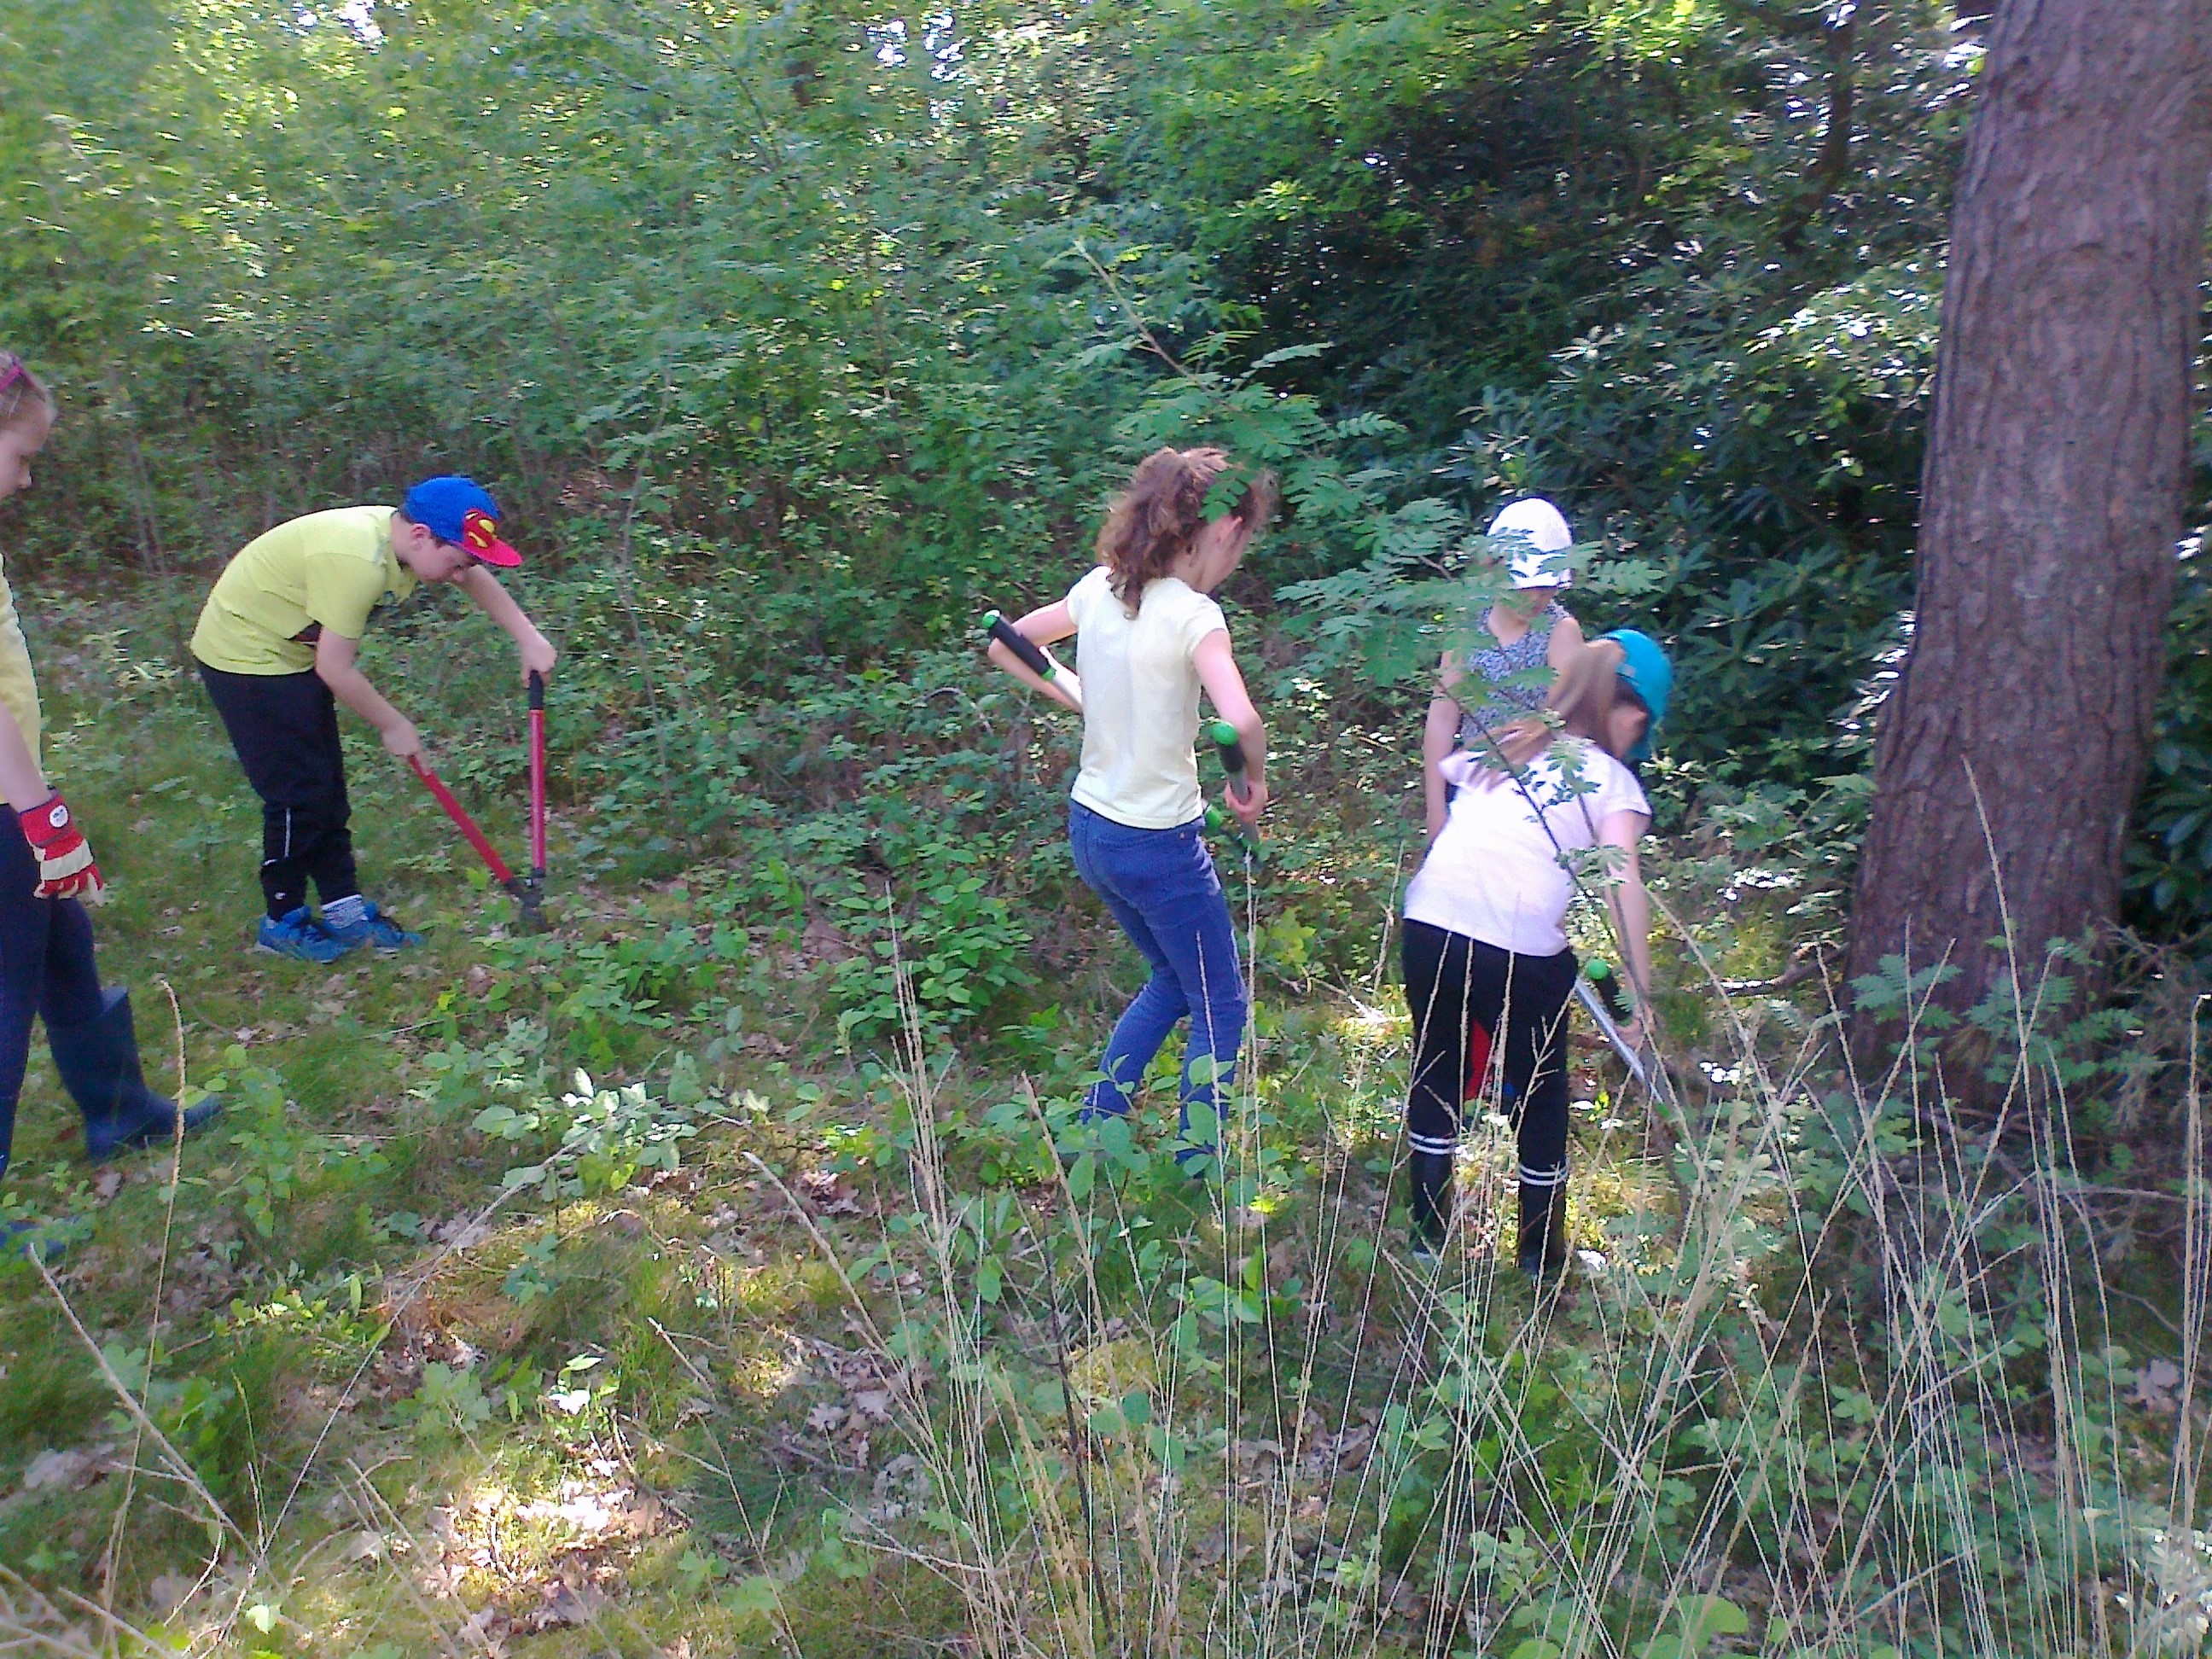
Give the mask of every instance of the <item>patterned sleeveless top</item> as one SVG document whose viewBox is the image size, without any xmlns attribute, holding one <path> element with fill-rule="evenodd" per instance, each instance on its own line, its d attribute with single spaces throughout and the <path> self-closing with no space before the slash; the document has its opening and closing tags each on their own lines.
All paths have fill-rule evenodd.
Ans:
<svg viewBox="0 0 2212 1659">
<path fill-rule="evenodd" d="M 1569 615 L 1556 600 L 1532 621 L 1526 635 L 1512 643 L 1468 651 L 1462 659 L 1463 678 L 1454 689 L 1464 711 L 1471 702 L 1475 712 L 1462 713 L 1459 742 L 1462 748 L 1473 748 L 1480 738 L 1483 726 L 1504 722 L 1540 708 L 1549 690 L 1551 676 L 1547 660 L 1550 637 L 1556 623 Z"/>
</svg>

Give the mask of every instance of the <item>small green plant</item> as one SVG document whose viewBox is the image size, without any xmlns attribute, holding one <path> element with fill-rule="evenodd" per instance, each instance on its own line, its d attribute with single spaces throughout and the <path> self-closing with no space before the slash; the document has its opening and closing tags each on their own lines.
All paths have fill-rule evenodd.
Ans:
<svg viewBox="0 0 2212 1659">
<path fill-rule="evenodd" d="M 690 1107 L 653 1100 L 641 1083 L 617 1089 L 598 1087 L 586 1072 L 577 1071 L 573 1089 L 556 1103 L 543 1099 L 522 1109 L 496 1103 L 480 1111 L 471 1125 L 478 1133 L 511 1142 L 555 1136 L 558 1143 L 539 1161 L 510 1166 L 501 1183 L 507 1192 L 532 1188 L 548 1202 L 577 1199 L 618 1191 L 645 1169 L 672 1173 L 680 1166 L 682 1143 L 698 1133 Z"/>
<path fill-rule="evenodd" d="M 494 1414 L 494 1401 L 486 1395 L 480 1378 L 473 1369 L 451 1367 L 437 1361 L 425 1364 L 419 1385 L 407 1408 L 419 1441 L 433 1445 L 465 1441 L 489 1423 Z"/>
<path fill-rule="evenodd" d="M 306 1193 L 345 1180 L 371 1180 L 389 1166 L 381 1151 L 373 1146 L 349 1146 L 307 1124 L 280 1072 L 252 1061 L 243 1047 L 234 1044 L 224 1051 L 222 1070 L 204 1080 L 204 1091 L 225 1098 L 222 1122 L 235 1155 L 227 1182 L 247 1221 L 263 1239 L 273 1239 L 280 1216 L 294 1206 Z"/>
</svg>

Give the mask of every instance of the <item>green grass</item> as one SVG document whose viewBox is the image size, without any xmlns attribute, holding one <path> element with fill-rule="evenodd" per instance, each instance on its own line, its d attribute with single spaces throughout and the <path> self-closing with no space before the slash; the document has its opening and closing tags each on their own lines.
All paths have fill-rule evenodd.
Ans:
<svg viewBox="0 0 2212 1659">
<path fill-rule="evenodd" d="M 1199 1654 L 1601 1656 L 2201 1652 L 2212 1551 L 2190 1522 L 2205 1502 L 2201 1363 L 2182 1337 L 2205 1312 L 2205 1200 L 2158 1170 L 2110 1181 L 2048 1148 L 1948 1161 L 1822 1074 L 1819 1032 L 1786 1005 L 1707 999 L 1672 951 L 1684 1029 L 1707 1031 L 1685 1119 L 1656 1125 L 1589 1053 L 1577 1077 L 1575 1238 L 1607 1264 L 1551 1299 L 1500 1269 L 1491 1239 L 1510 1203 L 1510 1137 L 1493 1125 L 1472 1139 L 1458 1246 L 1439 1284 L 1418 1282 L 1401 1251 L 1389 1181 L 1406 1033 L 1346 917 L 1380 917 L 1392 850 L 1332 827 L 1326 795 L 1285 831 L 1307 863 L 1259 894 L 1261 1045 L 1242 1074 L 1227 1190 L 1194 1189 L 1166 1158 L 1172 1103 L 1157 1089 L 1130 1136 L 1088 1140 L 1066 1117 L 1130 964 L 1091 909 L 1054 879 L 1047 796 L 1006 863 L 1060 965 L 971 1021 L 903 1000 L 906 1030 L 840 1040 L 836 957 L 807 943 L 832 865 L 787 882 L 769 866 L 814 835 L 864 873 L 880 853 L 847 836 L 833 756 L 799 780 L 814 795 L 692 854 L 653 842 L 654 796 L 592 781 L 580 670 L 556 769 L 556 935 L 524 941 L 422 793 L 365 742 L 352 758 L 368 890 L 431 941 L 421 953 L 319 969 L 252 954 L 256 817 L 198 690 L 111 647 L 112 613 L 79 605 L 42 636 L 58 769 L 118 890 L 99 922 L 106 974 L 133 987 L 149 1065 L 222 1086 L 229 1109 L 205 1135 L 94 1182 L 43 1060 L 27 1085 L 9 1203 L 88 1225 L 51 1288 L 23 1263 L 0 1273 L 0 1630 L 37 1652 L 140 1651 L 124 1626 L 209 1653 Z M 423 665 L 416 703 L 496 841 L 519 848 L 515 706 L 486 643 L 457 625 L 443 655 L 422 627 L 382 644 L 384 672 Z M 1704 907 L 1686 868 L 1667 888 L 1692 937 L 1736 967 L 1780 947 L 1747 908 Z M 999 937 L 993 916 L 916 901 L 900 949 Z M 2203 1168 L 2194 1079 L 2166 1096 Z M 1283 752 L 1325 776 L 1325 744 Z M 1309 972 L 1309 951 L 1368 967 Z M 2130 1210 L 2100 1187 L 2154 1192 Z"/>
</svg>

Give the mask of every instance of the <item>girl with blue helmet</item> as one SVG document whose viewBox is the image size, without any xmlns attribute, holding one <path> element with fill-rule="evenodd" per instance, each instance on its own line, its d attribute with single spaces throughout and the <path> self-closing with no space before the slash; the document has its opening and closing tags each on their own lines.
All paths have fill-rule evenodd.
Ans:
<svg viewBox="0 0 2212 1659">
<path fill-rule="evenodd" d="M 1649 905 L 1637 859 L 1651 811 L 1631 763 L 1645 756 L 1671 690 L 1672 670 L 1657 644 L 1636 630 L 1621 630 L 1575 650 L 1559 672 L 1551 722 L 1531 717 L 1543 740 L 1540 750 L 1508 779 L 1489 769 L 1496 757 L 1458 749 L 1437 769 L 1454 788 L 1446 819 L 1407 890 L 1401 945 L 1404 981 L 1415 1037 L 1407 1113 L 1412 1242 L 1416 1259 L 1435 1261 L 1451 1219 L 1454 1163 L 1467 1101 L 1481 1097 L 1494 1055 L 1502 1073 L 1497 1097 L 1516 1127 L 1519 1158 L 1518 1266 L 1540 1281 L 1565 1266 L 1568 1120 L 1567 1012 L 1579 968 L 1563 926 L 1578 884 L 1577 854 L 1609 848 L 1599 882 L 1640 1002 L 1622 1035 L 1632 1046 L 1642 1036 L 1641 995 L 1650 983 Z"/>
</svg>

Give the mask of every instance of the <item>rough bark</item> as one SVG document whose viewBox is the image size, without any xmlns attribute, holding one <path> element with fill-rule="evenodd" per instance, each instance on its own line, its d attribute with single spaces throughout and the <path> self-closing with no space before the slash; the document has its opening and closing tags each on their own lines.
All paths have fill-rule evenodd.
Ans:
<svg viewBox="0 0 2212 1659">
<path fill-rule="evenodd" d="M 2212 0 L 2008 0 L 1997 12 L 1954 209 L 1923 491 L 1914 641 L 1876 743 L 1875 805 L 1853 907 L 1850 971 L 1859 975 L 1899 955 L 1917 969 L 1947 958 L 1963 969 L 1936 1001 L 1961 1011 L 2008 981 L 2008 954 L 1987 943 L 2008 928 L 2028 976 L 2040 976 L 2048 940 L 2085 937 L 2116 917 L 2127 819 L 2144 763 L 2180 524 L 2212 138 Z M 1862 1018 L 1852 1031 L 1862 1063 L 1881 1060 L 1895 1032 Z M 1983 1085 L 1972 1065 L 1947 1073 L 1953 1093 L 1971 1098 Z"/>
</svg>

